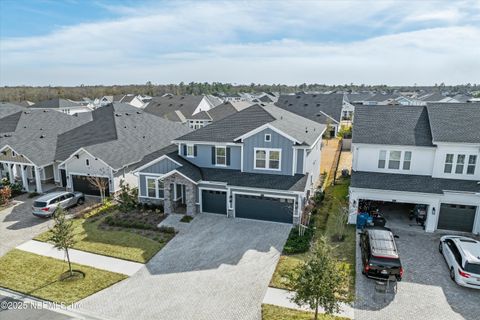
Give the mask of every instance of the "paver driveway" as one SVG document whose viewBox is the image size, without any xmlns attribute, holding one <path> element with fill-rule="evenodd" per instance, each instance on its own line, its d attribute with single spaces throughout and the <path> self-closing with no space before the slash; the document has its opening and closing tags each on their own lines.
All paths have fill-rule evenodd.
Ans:
<svg viewBox="0 0 480 320">
<path fill-rule="evenodd" d="M 33 199 L 29 199 L 27 193 L 14 199 L 21 203 L 17 205 L 0 211 L 0 256 L 2 256 L 10 250 L 23 243 L 31 239 L 42 232 L 48 230 L 48 228 L 52 223 L 51 219 L 44 219 L 33 216 L 31 210 Z"/>
<path fill-rule="evenodd" d="M 360 253 L 357 245 L 357 276 L 356 280 L 357 300 L 355 307 L 355 319 L 383 320 L 388 319 L 430 319 L 434 320 L 479 319 L 480 309 L 480 290 L 464 288 L 457 285 L 450 279 L 449 272 L 443 257 L 438 251 L 439 238 L 443 235 L 438 233 L 426 233 L 418 226 L 408 221 L 406 208 L 400 205 L 391 208 L 392 212 L 387 212 L 387 225 L 399 237 L 396 241 L 405 272 L 403 279 L 398 285 L 398 293 L 394 296 L 389 294 L 385 302 L 377 296 L 376 303 L 373 298 L 374 281 L 366 278 L 361 274 Z"/>
<path fill-rule="evenodd" d="M 261 303 L 282 249 L 289 232 L 290 226 L 276 223 L 231 219 L 219 215 L 201 214 L 192 221 L 187 229 L 181 232 L 142 269 L 130 278 L 81 301 L 82 307 L 87 311 L 96 313 L 102 316 L 114 319 L 222 319 L 261 319 Z"/>
</svg>

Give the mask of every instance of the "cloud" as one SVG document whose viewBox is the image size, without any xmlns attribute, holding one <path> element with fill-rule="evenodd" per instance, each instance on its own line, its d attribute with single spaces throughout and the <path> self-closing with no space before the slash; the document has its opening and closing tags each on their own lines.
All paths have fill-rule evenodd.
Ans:
<svg viewBox="0 0 480 320">
<path fill-rule="evenodd" d="M 370 3 L 356 1 L 312 2 L 259 2 L 176 2 L 158 6 L 154 3 L 134 6 L 109 6 L 104 8 L 120 16 L 114 20 L 63 27 L 50 34 L 35 37 L 2 39 L 0 50 L 0 85 L 30 84 L 39 85 L 52 84 L 65 85 L 125 83 L 211 81 L 283 83 L 317 82 L 322 83 L 343 83 L 432 84 L 436 82 L 454 83 L 479 81 L 480 29 L 473 22 L 478 21 L 480 7 L 468 2 L 445 2 L 445 10 L 439 2 L 404 3 L 386 1 Z M 469 10 L 463 10 L 467 5 L 471 5 Z"/>
</svg>

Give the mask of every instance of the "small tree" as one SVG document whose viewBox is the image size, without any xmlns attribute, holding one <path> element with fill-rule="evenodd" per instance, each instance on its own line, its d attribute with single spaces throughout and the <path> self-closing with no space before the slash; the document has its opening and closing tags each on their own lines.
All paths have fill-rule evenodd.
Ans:
<svg viewBox="0 0 480 320">
<path fill-rule="evenodd" d="M 8 186 L 4 186 L 1 190 L 0 188 L 0 205 L 8 205 L 12 196 L 12 192 L 10 186 L 6 185 Z"/>
<path fill-rule="evenodd" d="M 334 212 L 331 213 L 334 214 L 334 221 L 332 233 L 333 240 L 338 241 L 343 241 L 345 237 L 349 213 L 348 207 L 344 205 L 337 199 L 335 199 L 332 208 L 335 208 Z"/>
<path fill-rule="evenodd" d="M 64 250 L 67 258 L 69 268 L 70 276 L 73 276 L 72 268 L 68 250 L 75 244 L 73 229 L 73 221 L 66 219 L 66 215 L 64 210 L 59 206 L 55 211 L 53 216 L 55 224 L 51 231 L 52 235 L 50 239 L 54 244 L 54 247 L 60 250 Z"/>
<path fill-rule="evenodd" d="M 109 186 L 109 180 L 106 178 L 104 178 L 96 176 L 88 176 L 87 179 L 88 182 L 93 186 L 99 190 L 102 203 L 104 202 L 105 198 L 106 190 Z"/>
<path fill-rule="evenodd" d="M 133 209 L 137 206 L 138 202 L 138 189 L 134 188 L 130 188 L 129 184 L 124 182 L 124 180 L 120 180 L 120 187 L 121 189 L 117 197 L 119 209 L 123 212 L 126 212 Z"/>
<path fill-rule="evenodd" d="M 306 305 L 315 311 L 314 320 L 318 320 L 318 310 L 320 306 L 324 309 L 326 314 L 332 314 L 340 311 L 340 302 L 347 301 L 348 273 L 346 269 L 338 263 L 333 255 L 331 246 L 327 244 L 325 238 L 323 237 L 318 240 L 307 260 L 298 271 L 289 275 L 289 283 L 294 292 L 294 294 L 291 300 L 300 306 Z"/>
</svg>

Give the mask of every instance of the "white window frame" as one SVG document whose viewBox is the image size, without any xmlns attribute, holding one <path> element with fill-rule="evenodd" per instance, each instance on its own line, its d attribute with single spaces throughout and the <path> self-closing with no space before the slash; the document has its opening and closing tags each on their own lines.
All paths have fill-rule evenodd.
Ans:
<svg viewBox="0 0 480 320">
<path fill-rule="evenodd" d="M 401 156 L 402 160 L 401 170 L 408 171 L 411 169 L 412 157 L 413 154 L 412 151 L 410 151 L 406 150 L 408 151 L 403 151 Z M 407 152 L 410 154 L 410 159 L 408 160 L 405 159 Z M 408 163 L 408 169 L 405 168 L 406 163 Z"/>
<path fill-rule="evenodd" d="M 466 164 L 467 156 L 466 154 L 456 154 L 455 159 L 455 166 L 453 172 L 455 174 L 464 174 L 466 168 Z M 459 163 L 459 161 L 458 161 L 460 156 L 463 156 L 463 163 Z M 457 172 L 457 167 L 460 166 L 461 166 L 461 172 Z"/>
<path fill-rule="evenodd" d="M 455 158 L 455 154 L 451 153 L 446 153 L 445 156 L 443 171 L 446 174 L 452 174 L 453 168 L 454 168 Z M 447 159 L 450 154 L 452 157 L 451 162 L 447 162 Z M 449 165 L 450 165 L 450 170 L 448 171 L 446 171 L 446 166 Z"/>
<path fill-rule="evenodd" d="M 387 150 L 379 150 L 379 155 L 377 165 L 378 169 L 384 169 L 386 168 L 387 160 Z M 383 161 L 383 166 L 380 166 L 380 161 Z M 382 153 L 383 155 L 383 160 L 382 157 Z"/>
<path fill-rule="evenodd" d="M 194 156 L 194 152 L 195 148 L 193 144 L 187 144 L 186 147 L 186 157 L 191 158 L 195 157 Z M 190 154 L 189 150 L 190 148 L 191 152 Z"/>
<path fill-rule="evenodd" d="M 225 146 L 215 146 L 215 165 L 218 166 L 226 167 L 227 165 L 227 147 Z M 224 154 L 225 163 L 223 164 L 219 164 L 217 160 L 218 160 L 218 156 L 217 152 L 219 149 L 223 149 L 225 153 Z"/>
<path fill-rule="evenodd" d="M 276 148 L 254 148 L 254 169 L 257 170 L 281 171 L 282 159 L 282 149 Z M 279 168 L 270 168 L 270 152 L 279 152 Z M 265 153 L 265 168 L 261 167 L 257 167 L 257 151 L 264 151 Z"/>
<path fill-rule="evenodd" d="M 161 180 L 157 177 L 147 177 L 149 176 L 145 177 L 146 185 L 145 183 L 146 189 L 146 194 L 143 196 L 146 198 L 155 199 L 163 199 L 163 197 L 161 198 L 159 196 L 159 180 Z M 155 197 L 151 197 L 149 193 L 149 180 L 153 180 L 154 182 L 155 193 Z"/>
<path fill-rule="evenodd" d="M 478 158 L 478 156 L 476 155 L 468 155 L 468 161 L 466 158 L 466 168 L 467 166 L 466 173 L 468 175 L 474 175 L 476 170 L 476 166 Z M 468 172 L 470 168 L 473 168 L 473 171 L 470 173 Z M 474 159 L 474 163 L 470 163 L 470 159 Z"/>
<path fill-rule="evenodd" d="M 265 134 L 264 139 L 265 142 L 271 142 L 271 134 L 267 134 L 269 133 Z M 268 140 L 267 138 L 268 136 Z"/>
</svg>

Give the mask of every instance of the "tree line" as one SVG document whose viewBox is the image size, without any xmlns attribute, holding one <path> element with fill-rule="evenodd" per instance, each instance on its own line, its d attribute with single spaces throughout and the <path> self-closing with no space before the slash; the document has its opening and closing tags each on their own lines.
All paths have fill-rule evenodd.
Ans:
<svg viewBox="0 0 480 320">
<path fill-rule="evenodd" d="M 166 93 L 181 95 L 222 94 L 230 95 L 240 93 L 277 92 L 281 94 L 285 94 L 303 91 L 313 91 L 317 92 L 336 91 L 360 91 L 364 90 L 379 91 L 392 91 L 396 89 L 418 90 L 426 87 L 391 87 L 384 85 L 373 85 L 375 86 L 347 84 L 342 85 L 310 84 L 305 83 L 297 85 L 273 84 L 236 84 L 216 82 L 209 83 L 205 82 L 191 82 L 187 84 L 182 82 L 178 84 L 154 84 L 150 81 L 142 85 L 114 85 L 110 86 L 98 85 L 89 86 L 83 85 L 73 87 L 57 86 L 45 86 L 41 87 L 25 86 L 8 86 L 0 87 L 0 101 L 7 101 L 13 102 L 26 100 L 36 102 L 56 98 L 61 98 L 75 100 L 80 100 L 85 97 L 93 99 L 111 95 L 138 94 L 152 96 L 160 96 Z M 467 84 L 453 87 L 441 86 L 442 90 L 455 90 L 459 92 L 468 92 L 480 90 L 480 86 Z M 433 86 L 429 88 L 439 88 Z"/>
</svg>

